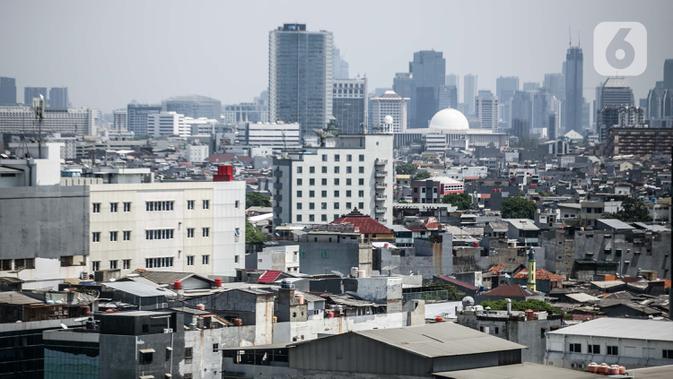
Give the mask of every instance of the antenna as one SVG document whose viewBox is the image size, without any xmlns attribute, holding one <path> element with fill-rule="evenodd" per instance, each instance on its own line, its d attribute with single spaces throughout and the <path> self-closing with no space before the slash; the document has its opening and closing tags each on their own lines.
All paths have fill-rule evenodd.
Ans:
<svg viewBox="0 0 673 379">
<path fill-rule="evenodd" d="M 570 24 L 568 27 L 569 39 L 569 47 L 573 46 L 572 45 L 571 28 Z"/>
<path fill-rule="evenodd" d="M 42 159 L 42 124 L 44 116 L 44 111 L 45 105 L 44 96 L 40 93 L 39 97 L 33 98 L 33 106 L 35 114 L 35 119 L 38 123 L 38 155 L 39 159 Z"/>
</svg>

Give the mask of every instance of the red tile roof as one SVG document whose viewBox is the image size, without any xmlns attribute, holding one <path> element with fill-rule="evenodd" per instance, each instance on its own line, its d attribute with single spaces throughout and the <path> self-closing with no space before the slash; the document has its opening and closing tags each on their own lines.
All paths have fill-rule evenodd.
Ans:
<svg viewBox="0 0 673 379">
<path fill-rule="evenodd" d="M 536 280 L 548 280 L 554 282 L 560 282 L 564 280 L 566 276 L 553 273 L 539 267 L 536 271 Z M 523 279 L 527 278 L 528 274 L 528 269 L 523 269 L 519 271 L 514 275 L 514 279 Z"/>
<path fill-rule="evenodd" d="M 469 283 L 461 281 L 457 279 L 444 275 L 438 275 L 437 278 L 440 278 L 439 279 L 463 288 L 473 291 L 477 291 L 478 289 L 477 287 Z"/>
<path fill-rule="evenodd" d="M 276 270 L 266 270 L 258 279 L 258 283 L 265 284 L 270 284 L 276 282 L 283 273 L 282 271 Z"/>
<path fill-rule="evenodd" d="M 356 227 L 357 231 L 362 234 L 393 234 L 393 231 L 369 216 L 361 214 L 356 208 L 352 212 L 342 217 L 336 219 L 330 224 L 350 224 Z"/>
<path fill-rule="evenodd" d="M 510 298 L 525 299 L 526 297 L 533 296 L 534 293 L 523 287 L 519 285 L 514 285 L 502 284 L 497 287 L 486 292 L 480 294 L 481 297 L 495 297 Z"/>
</svg>

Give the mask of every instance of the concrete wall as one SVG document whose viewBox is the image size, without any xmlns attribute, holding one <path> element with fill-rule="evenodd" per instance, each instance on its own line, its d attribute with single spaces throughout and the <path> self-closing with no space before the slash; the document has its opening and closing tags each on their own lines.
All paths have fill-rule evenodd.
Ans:
<svg viewBox="0 0 673 379">
<path fill-rule="evenodd" d="M 5 188 L 0 193 L 0 252 L 1 259 L 24 258 L 60 258 L 61 256 L 88 255 L 89 251 L 88 244 L 88 195 L 85 187 L 38 186 L 32 187 Z"/>
<path fill-rule="evenodd" d="M 300 272 L 307 274 L 329 274 L 333 270 L 338 271 L 344 274 L 348 274 L 352 267 L 357 267 L 359 263 L 359 244 L 356 242 L 347 243 L 343 242 L 339 243 L 319 242 L 300 242 Z"/>
</svg>

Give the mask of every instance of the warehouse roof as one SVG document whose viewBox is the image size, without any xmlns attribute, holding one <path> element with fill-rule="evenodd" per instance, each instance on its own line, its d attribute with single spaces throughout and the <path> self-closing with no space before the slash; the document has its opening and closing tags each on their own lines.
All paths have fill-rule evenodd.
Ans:
<svg viewBox="0 0 673 379">
<path fill-rule="evenodd" d="M 582 371 L 579 371 L 526 362 L 525 363 L 509 365 L 484 367 L 482 368 L 444 372 L 434 373 L 433 375 L 438 378 L 465 379 L 507 379 L 511 378 L 526 379 L 536 379 L 540 378 L 551 379 L 561 378 L 566 379 L 585 379 L 604 377 L 604 375 L 597 375 Z"/>
<path fill-rule="evenodd" d="M 449 322 L 438 323 L 400 328 L 386 329 L 378 329 L 353 332 L 359 335 L 419 355 L 430 358 L 459 355 L 473 354 L 522 349 L 526 348 L 525 346 L 483 333 L 473 329 Z"/>
<path fill-rule="evenodd" d="M 646 340 L 673 341 L 673 321 L 644 320 L 620 318 L 606 318 L 596 319 L 553 331 L 547 333 L 554 335 L 577 335 L 627 339 Z"/>
</svg>

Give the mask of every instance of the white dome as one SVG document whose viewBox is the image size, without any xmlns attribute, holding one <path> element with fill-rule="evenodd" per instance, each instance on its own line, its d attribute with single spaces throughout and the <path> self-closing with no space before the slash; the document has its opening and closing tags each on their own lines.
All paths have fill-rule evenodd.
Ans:
<svg viewBox="0 0 673 379">
<path fill-rule="evenodd" d="M 430 121 L 429 128 L 433 129 L 450 130 L 460 131 L 469 130 L 469 122 L 462 112 L 452 108 L 446 108 L 437 112 Z"/>
<path fill-rule="evenodd" d="M 388 125 L 392 125 L 394 122 L 394 120 L 392 116 L 390 115 L 386 115 L 384 118 L 384 124 Z"/>
</svg>

